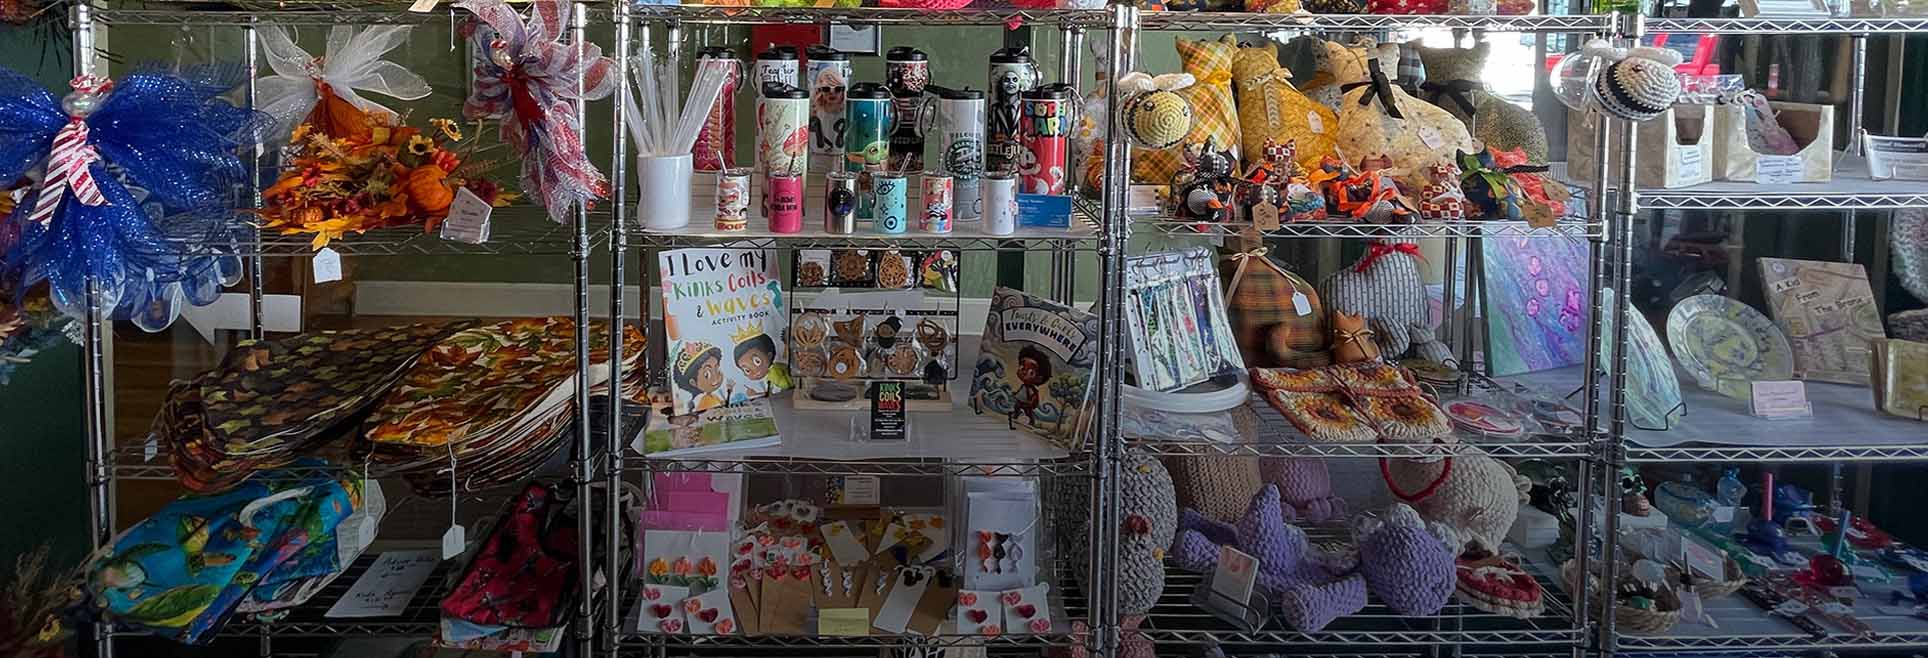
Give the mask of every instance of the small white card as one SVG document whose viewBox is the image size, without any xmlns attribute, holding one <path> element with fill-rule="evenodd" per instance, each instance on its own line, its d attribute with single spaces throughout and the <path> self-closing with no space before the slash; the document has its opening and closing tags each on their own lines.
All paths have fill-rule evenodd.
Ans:
<svg viewBox="0 0 1928 658">
<path fill-rule="evenodd" d="M 1048 600 L 1049 583 L 1041 583 L 1021 589 L 1007 590 L 1000 595 L 1000 601 L 1003 605 L 1003 614 L 1007 627 L 1005 632 L 1039 634 L 1051 632 L 1052 625 Z"/>
<path fill-rule="evenodd" d="M 1702 151 L 1696 146 L 1677 146 L 1672 149 L 1679 172 L 1683 178 L 1698 178 L 1705 175 L 1706 159 Z"/>
<path fill-rule="evenodd" d="M 1803 164 L 1800 156 L 1790 155 L 1758 155 L 1756 183 L 1768 185 L 1780 185 L 1800 182 L 1803 174 Z"/>
<path fill-rule="evenodd" d="M 1259 562 L 1256 558 L 1229 546 L 1223 546 L 1211 583 L 1213 594 L 1244 607 L 1250 600 L 1259 566 Z"/>
<path fill-rule="evenodd" d="M 688 631 L 693 634 L 707 634 L 725 635 L 734 634 L 738 629 L 731 604 L 730 594 L 727 589 L 719 588 L 683 600 L 682 607 Z"/>
<path fill-rule="evenodd" d="M 869 476 L 853 475 L 841 477 L 841 494 L 837 503 L 844 505 L 879 505 L 881 500 L 881 484 L 879 476 Z"/>
<path fill-rule="evenodd" d="M 688 595 L 688 588 L 682 586 L 662 585 L 644 585 L 635 611 L 638 632 L 648 634 L 679 634 L 685 632 L 688 624 L 682 603 L 685 599 L 692 599 Z M 718 590 L 725 592 L 727 598 L 727 590 Z"/>
<path fill-rule="evenodd" d="M 871 556 L 859 535 L 859 531 L 851 527 L 848 521 L 837 521 L 820 526 L 819 532 L 823 535 L 826 546 L 830 549 L 833 560 L 840 564 L 853 565 L 863 561 Z"/>
<path fill-rule="evenodd" d="M 436 551 L 432 550 L 392 551 L 381 554 L 325 615 L 331 618 L 357 618 L 395 616 L 402 613 L 411 599 L 429 578 L 439 561 Z"/>
<path fill-rule="evenodd" d="M 1438 129 L 1430 126 L 1422 126 L 1418 132 L 1419 139 L 1425 144 L 1427 148 L 1436 149 L 1441 148 L 1446 142 L 1445 138 Z"/>
<path fill-rule="evenodd" d="M 891 633 L 903 633 L 919 601 L 935 576 L 936 570 L 930 567 L 900 567 L 892 577 L 892 586 L 872 623 L 871 627 Z"/>
<path fill-rule="evenodd" d="M 1767 419 L 1788 419 L 1812 417 L 1812 408 L 1806 397 L 1804 382 L 1792 380 L 1784 381 L 1756 381 L 1751 383 L 1751 393 L 1750 408 L 1753 415 Z"/>
<path fill-rule="evenodd" d="M 319 284 L 334 282 L 342 279 L 342 266 L 340 254 L 331 248 L 323 247 L 314 254 L 312 264 L 313 282 Z"/>
<path fill-rule="evenodd" d="M 1307 115 L 1307 125 L 1310 132 L 1316 134 L 1321 134 L 1325 133 L 1325 127 L 1323 119 L 1317 111 L 1308 110 Z"/>
<path fill-rule="evenodd" d="M 1003 634 L 1003 605 L 999 598 L 1000 592 L 992 590 L 959 590 L 956 612 L 957 633 L 965 635 L 995 636 Z"/>
<path fill-rule="evenodd" d="M 449 207 L 447 216 L 440 226 L 440 237 L 447 240 L 472 244 L 483 244 L 489 240 L 493 207 L 465 187 L 458 188 Z"/>
<path fill-rule="evenodd" d="M 1725 563 L 1722 554 L 1695 538 L 1683 537 L 1681 543 L 1682 558 L 1690 570 L 1715 581 L 1726 581 Z"/>
<path fill-rule="evenodd" d="M 1299 316 L 1306 316 L 1312 314 L 1313 310 L 1310 303 L 1308 296 L 1301 292 L 1294 291 L 1291 297 L 1291 301 L 1295 313 Z"/>
<path fill-rule="evenodd" d="M 444 560 L 456 558 L 466 551 L 466 528 L 460 524 L 454 524 L 447 529 L 441 539 L 441 555 Z"/>
</svg>

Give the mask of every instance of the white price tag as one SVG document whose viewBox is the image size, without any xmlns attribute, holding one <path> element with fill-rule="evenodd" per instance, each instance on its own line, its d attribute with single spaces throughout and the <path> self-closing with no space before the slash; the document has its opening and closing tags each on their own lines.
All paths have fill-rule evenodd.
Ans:
<svg viewBox="0 0 1928 658">
<path fill-rule="evenodd" d="M 314 254 L 312 266 L 314 283 L 319 284 L 342 280 L 342 266 L 340 254 L 328 247 L 324 247 Z"/>
<path fill-rule="evenodd" d="M 490 236 L 490 221 L 493 208 L 490 204 L 466 188 L 460 188 L 456 192 L 449 208 L 448 216 L 440 226 L 440 236 L 446 240 L 475 244 L 487 243 Z"/>
<path fill-rule="evenodd" d="M 1706 164 L 1705 154 L 1698 147 L 1688 146 L 1677 146 L 1672 149 L 1675 156 L 1677 167 L 1682 177 L 1693 178 L 1704 175 Z"/>
<path fill-rule="evenodd" d="M 1800 182 L 1802 175 L 1802 161 L 1798 156 L 1758 155 L 1756 182 L 1765 185 L 1780 185 Z"/>
<path fill-rule="evenodd" d="M 1445 143 L 1445 138 L 1438 129 L 1430 126 L 1420 128 L 1418 135 L 1420 139 L 1428 148 L 1435 149 L 1441 148 Z"/>
<path fill-rule="evenodd" d="M 1715 523 L 1726 524 L 1731 524 L 1735 518 L 1736 508 L 1733 506 L 1717 506 L 1712 515 L 1712 519 Z"/>
<path fill-rule="evenodd" d="M 154 434 L 150 433 L 146 439 L 143 450 L 143 462 L 152 462 L 158 455 L 158 437 Z"/>
<path fill-rule="evenodd" d="M 1310 315 L 1312 311 L 1308 296 L 1301 292 L 1294 291 L 1291 299 L 1294 311 L 1297 315 L 1302 316 Z"/>
<path fill-rule="evenodd" d="M 464 525 L 456 524 L 449 527 L 442 537 L 441 546 L 442 559 L 447 560 L 461 555 L 464 551 L 466 542 Z"/>
<path fill-rule="evenodd" d="M 407 9 L 411 12 L 422 13 L 432 12 L 438 4 L 440 0 L 417 0 Z"/>
<path fill-rule="evenodd" d="M 1834 598 L 1841 599 L 1858 599 L 1861 593 L 1855 586 L 1851 585 L 1840 586 L 1832 587 L 1827 590 L 1829 595 Z"/>
<path fill-rule="evenodd" d="M 1325 127 L 1323 119 L 1317 111 L 1307 111 L 1307 123 L 1309 131 L 1316 134 L 1325 134 Z"/>
</svg>

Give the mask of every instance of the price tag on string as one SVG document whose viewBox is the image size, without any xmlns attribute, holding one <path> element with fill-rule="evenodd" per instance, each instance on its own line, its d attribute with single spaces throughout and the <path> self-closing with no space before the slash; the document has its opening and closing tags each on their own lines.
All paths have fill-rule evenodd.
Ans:
<svg viewBox="0 0 1928 658">
<path fill-rule="evenodd" d="M 144 463 L 153 461 L 158 455 L 158 438 L 156 434 L 151 433 L 147 436 L 143 450 L 143 459 Z"/>
<path fill-rule="evenodd" d="M 1313 311 L 1308 296 L 1302 292 L 1294 291 L 1292 294 L 1291 300 L 1295 313 L 1300 316 L 1304 316 L 1311 315 Z"/>
<path fill-rule="evenodd" d="M 460 188 L 455 193 L 454 198 L 449 207 L 448 216 L 440 226 L 440 237 L 446 240 L 471 244 L 484 244 L 490 239 L 490 220 L 493 208 L 490 204 L 466 188 Z"/>
<path fill-rule="evenodd" d="M 1321 134 L 1325 133 L 1325 126 L 1322 118 L 1317 111 L 1307 111 L 1307 123 L 1309 131 L 1316 134 Z"/>
<path fill-rule="evenodd" d="M 465 529 L 458 521 L 458 503 L 460 496 L 457 477 L 457 462 L 452 442 L 448 447 L 449 452 L 450 506 L 450 524 L 441 539 L 442 559 L 446 560 L 455 558 L 464 552 L 466 542 Z"/>
<path fill-rule="evenodd" d="M 338 281 L 342 279 L 342 264 L 340 254 L 331 248 L 323 247 L 314 254 L 312 265 L 314 283 L 320 284 Z"/>
</svg>

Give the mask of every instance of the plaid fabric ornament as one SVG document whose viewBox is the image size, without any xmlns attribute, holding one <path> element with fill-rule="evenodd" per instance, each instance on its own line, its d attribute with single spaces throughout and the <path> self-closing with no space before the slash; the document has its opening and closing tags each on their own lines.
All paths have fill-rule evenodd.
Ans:
<svg viewBox="0 0 1928 658">
<path fill-rule="evenodd" d="M 1237 46 L 1233 38 L 1228 35 L 1220 41 L 1178 39 L 1175 46 L 1185 72 L 1193 75 L 1197 81 L 1194 85 L 1176 92 L 1191 104 L 1194 122 L 1185 139 L 1177 147 L 1155 150 L 1135 150 L 1133 157 L 1133 176 L 1136 180 L 1162 183 L 1170 180 L 1183 166 L 1182 145 L 1209 143 L 1222 148 L 1232 148 L 1235 162 L 1237 146 L 1241 143 L 1237 108 L 1231 89 L 1231 66 Z"/>
<path fill-rule="evenodd" d="M 1228 254 L 1221 270 L 1227 275 L 1226 306 L 1235 341 L 1249 366 L 1307 368 L 1328 364 L 1326 314 L 1317 289 L 1267 256 L 1268 248 Z"/>
</svg>

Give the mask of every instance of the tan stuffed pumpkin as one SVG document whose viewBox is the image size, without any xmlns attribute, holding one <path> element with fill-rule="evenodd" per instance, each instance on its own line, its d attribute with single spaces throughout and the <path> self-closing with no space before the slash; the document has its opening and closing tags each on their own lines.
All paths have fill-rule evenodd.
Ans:
<svg viewBox="0 0 1928 658">
<path fill-rule="evenodd" d="M 1243 161 L 1249 163 L 1261 161 L 1263 149 L 1268 140 L 1277 144 L 1296 143 L 1298 165 L 1308 170 L 1315 169 L 1321 157 L 1332 153 L 1338 116 L 1329 107 L 1314 101 L 1297 90 L 1289 81 L 1290 72 L 1278 64 L 1278 46 L 1273 41 L 1259 47 L 1239 47 L 1232 65 L 1234 87 L 1237 97 Z"/>
<path fill-rule="evenodd" d="M 1373 71 L 1363 85 L 1355 86 L 1345 93 L 1338 112 L 1339 126 L 1335 137 L 1336 148 L 1349 165 L 1368 158 L 1388 157 L 1398 171 L 1396 179 L 1405 190 L 1421 190 L 1429 183 L 1428 172 L 1434 165 L 1453 165 L 1457 152 L 1474 150 L 1473 141 L 1464 124 L 1443 109 L 1415 98 L 1396 85 L 1379 68 Z M 1353 56 L 1334 52 L 1334 60 Z M 1362 62 L 1356 70 L 1370 70 Z"/>
<path fill-rule="evenodd" d="M 1168 184 L 1184 163 L 1183 150 L 1188 145 L 1210 143 L 1213 150 L 1231 152 L 1236 160 L 1241 146 L 1239 119 L 1231 87 L 1231 68 L 1237 46 L 1235 39 L 1227 35 L 1219 41 L 1196 41 L 1180 38 L 1174 43 L 1184 71 L 1196 77 L 1196 84 L 1176 92 L 1192 106 L 1194 124 L 1184 140 L 1175 147 L 1155 150 L 1134 148 L 1132 163 L 1134 180 L 1154 184 Z"/>
</svg>

